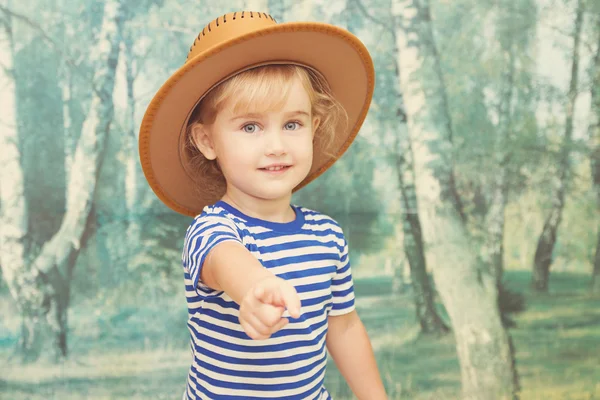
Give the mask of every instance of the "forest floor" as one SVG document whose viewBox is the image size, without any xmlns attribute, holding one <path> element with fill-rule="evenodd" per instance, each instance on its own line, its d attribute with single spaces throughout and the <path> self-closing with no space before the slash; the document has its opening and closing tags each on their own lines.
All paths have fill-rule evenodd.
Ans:
<svg viewBox="0 0 600 400">
<path fill-rule="evenodd" d="M 16 318 L 9 318 L 12 302 L 7 296 L 0 299 L 0 398 L 8 400 L 153 399 L 180 399 L 184 389 L 190 354 L 187 343 L 186 312 L 180 295 L 168 301 L 160 301 L 161 307 L 151 306 L 143 308 L 129 304 L 111 304 L 80 301 L 69 313 L 71 358 L 57 365 L 45 361 L 23 367 L 9 359 L 15 345 Z M 557 272 L 552 274 L 549 294 L 533 294 L 528 289 L 530 272 L 507 271 L 506 280 L 509 287 L 525 294 L 527 310 L 514 316 L 516 327 L 510 330 L 516 349 L 517 365 L 521 386 L 520 400 L 585 400 L 600 399 L 600 296 L 591 296 L 588 291 L 590 276 Z M 442 400 L 460 398 L 460 372 L 452 334 L 442 338 L 420 337 L 415 319 L 410 293 L 392 294 L 390 277 L 377 277 L 356 281 L 358 311 L 369 332 L 390 399 Z M 353 399 L 352 394 L 332 362 L 326 376 L 326 386 L 335 400 Z M 165 307 L 177 311 L 165 313 Z"/>
</svg>

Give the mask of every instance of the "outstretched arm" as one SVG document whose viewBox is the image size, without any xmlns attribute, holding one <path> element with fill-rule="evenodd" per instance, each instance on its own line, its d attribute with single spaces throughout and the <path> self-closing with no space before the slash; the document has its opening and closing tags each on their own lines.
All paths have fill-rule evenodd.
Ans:
<svg viewBox="0 0 600 400">
<path fill-rule="evenodd" d="M 266 339 L 286 325 L 290 321 L 283 316 L 286 307 L 293 318 L 299 318 L 301 310 L 301 300 L 292 284 L 274 275 L 262 266 L 260 262 L 242 245 L 233 241 L 226 241 L 215 246 L 208 255 L 204 263 L 201 274 L 202 279 L 207 285 L 216 290 L 222 290 L 240 305 L 240 324 L 251 339 Z"/>
</svg>

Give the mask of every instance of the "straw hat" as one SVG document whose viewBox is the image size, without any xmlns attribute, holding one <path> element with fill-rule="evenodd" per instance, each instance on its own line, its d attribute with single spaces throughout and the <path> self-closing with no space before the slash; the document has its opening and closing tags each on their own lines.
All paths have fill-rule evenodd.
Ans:
<svg viewBox="0 0 600 400">
<path fill-rule="evenodd" d="M 212 204 L 219 200 L 225 192 L 225 185 L 220 194 L 201 190 L 209 177 L 195 176 L 189 171 L 185 133 L 189 118 L 195 107 L 209 90 L 237 73 L 259 66 L 271 64 L 295 64 L 309 67 L 321 73 L 328 82 L 336 99 L 343 105 L 349 117 L 346 131 L 338 130 L 329 151 L 334 157 L 315 147 L 312 166 L 308 175 L 294 190 L 298 190 L 323 173 L 345 152 L 356 136 L 366 116 L 374 90 L 374 69 L 372 60 L 366 48 L 360 40 L 346 30 L 329 24 L 309 22 L 277 23 L 269 14 L 245 11 L 226 14 L 209 23 L 200 33 L 191 47 L 185 62 L 160 88 L 148 106 L 141 125 L 139 139 L 139 150 L 142 168 L 146 178 L 156 195 L 169 207 L 179 213 L 190 216 L 198 215 L 206 205 Z"/>
</svg>

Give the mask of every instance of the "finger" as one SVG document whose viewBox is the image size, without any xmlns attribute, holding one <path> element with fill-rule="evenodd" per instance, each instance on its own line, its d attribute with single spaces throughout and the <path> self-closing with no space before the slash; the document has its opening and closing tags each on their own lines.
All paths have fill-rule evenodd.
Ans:
<svg viewBox="0 0 600 400">
<path fill-rule="evenodd" d="M 273 293 L 270 299 L 271 301 L 268 303 L 274 306 L 279 307 L 285 308 L 285 301 L 283 295 L 283 290 L 281 290 L 281 287 L 278 287 Z"/>
<path fill-rule="evenodd" d="M 255 289 L 254 293 L 254 297 L 261 303 L 266 304 L 273 304 L 274 302 L 275 293 L 279 290 L 277 286 L 260 286 Z"/>
<path fill-rule="evenodd" d="M 247 323 L 252 326 L 252 328 L 260 334 L 263 335 L 269 335 L 270 333 L 271 327 L 276 324 L 277 321 L 272 324 L 268 325 L 264 322 L 261 319 L 258 315 L 252 314 L 248 316 L 247 317 Z"/>
<path fill-rule="evenodd" d="M 301 301 L 299 296 L 297 292 L 294 287 L 290 285 L 289 287 L 282 288 L 281 291 L 285 305 L 290 314 L 294 318 L 299 318 L 301 314 Z"/>
<path fill-rule="evenodd" d="M 287 318 L 282 318 L 280 317 L 284 310 L 285 309 L 281 308 L 278 313 L 276 322 L 271 324 L 266 324 L 261 321 L 257 316 L 253 315 L 249 316 L 248 321 L 249 324 L 253 329 L 255 331 L 264 338 L 268 338 L 274 333 L 280 330 L 290 322 Z"/>
<path fill-rule="evenodd" d="M 261 302 L 266 302 L 268 297 L 267 291 L 266 291 L 264 287 L 260 286 L 259 286 L 254 289 L 254 298 Z"/>
<path fill-rule="evenodd" d="M 270 329 L 270 335 L 271 335 L 279 331 L 280 330 L 289 323 L 289 320 L 286 318 L 281 318 L 279 322 Z"/>
<path fill-rule="evenodd" d="M 262 340 L 266 339 L 270 337 L 270 334 L 263 334 L 257 331 L 252 324 L 245 322 L 241 322 L 241 325 L 245 332 L 251 339 L 256 340 Z"/>
<path fill-rule="evenodd" d="M 267 304 L 263 304 L 252 313 L 256 316 L 261 323 L 270 328 L 279 322 L 283 315 L 285 311 L 285 307 L 278 307 Z"/>
</svg>

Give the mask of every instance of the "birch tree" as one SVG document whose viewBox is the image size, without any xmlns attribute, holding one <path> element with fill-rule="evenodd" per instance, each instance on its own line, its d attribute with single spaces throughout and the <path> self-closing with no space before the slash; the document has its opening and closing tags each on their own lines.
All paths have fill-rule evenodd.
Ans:
<svg viewBox="0 0 600 400">
<path fill-rule="evenodd" d="M 497 66 L 491 75 L 492 81 L 484 88 L 495 93 L 487 108 L 493 124 L 493 134 L 490 164 L 490 185 L 486 191 L 491 193 L 485 208 L 483 223 L 484 238 L 481 252 L 483 259 L 493 271 L 498 289 L 498 300 L 503 323 L 507 326 L 515 326 L 514 322 L 508 315 L 508 311 L 519 311 L 522 304 L 522 296 L 506 288 L 503 282 L 505 227 L 505 210 L 509 200 L 509 196 L 514 189 L 517 171 L 521 164 L 515 158 L 516 138 L 517 132 L 523 141 L 527 133 L 523 130 L 524 122 L 533 118 L 527 93 L 527 82 L 531 73 L 528 58 L 531 53 L 530 49 L 536 26 L 535 5 L 528 0 L 499 2 L 492 10 L 495 41 L 489 43 L 489 58 L 481 62 Z"/>
<path fill-rule="evenodd" d="M 590 120 L 588 129 L 588 133 L 591 143 L 591 166 L 593 185 L 596 195 L 598 207 L 600 211 L 600 17 L 596 25 L 596 37 L 597 45 L 591 69 L 591 99 Z M 594 293 L 600 293 L 600 224 L 598 224 L 597 233 L 597 241 L 593 266 L 591 282 L 591 291 Z"/>
<path fill-rule="evenodd" d="M 449 329 L 438 314 L 434 300 L 434 292 L 427 269 L 422 227 L 418 211 L 420 206 L 417 197 L 413 150 L 410 137 L 404 98 L 400 85 L 400 52 L 398 46 L 398 35 L 402 30 L 399 19 L 372 15 L 360 0 L 348 0 L 367 19 L 369 24 L 374 23 L 382 29 L 392 51 L 382 56 L 381 64 L 375 59 L 377 74 L 376 84 L 380 95 L 374 99 L 377 106 L 375 112 L 382 130 L 390 129 L 394 131 L 391 148 L 385 145 L 383 151 L 395 168 L 402 212 L 400 217 L 403 235 L 402 246 L 410 268 L 410 278 L 416 315 L 422 334 L 430 334 L 441 335 L 447 333 Z M 387 10 L 391 9 L 391 1 L 387 1 Z"/>
<path fill-rule="evenodd" d="M 475 243 L 466 226 L 467 218 L 462 200 L 456 186 L 454 156 L 454 127 L 448 101 L 447 87 L 440 54 L 437 47 L 429 1 L 421 0 L 409 3 L 396 1 L 392 4 L 392 15 L 403 21 L 407 29 L 403 34 L 403 47 L 417 46 L 421 68 L 426 68 L 432 80 L 424 92 L 428 116 L 433 116 L 435 130 L 430 132 L 428 169 L 432 187 L 428 202 L 422 206 L 432 231 L 428 241 L 439 261 L 432 269 L 436 287 L 448 312 L 455 337 L 462 378 L 463 398 L 476 400 L 499 399 L 512 399 L 517 397 L 518 385 L 509 335 L 502 324 L 497 304 L 498 294 L 495 276 L 489 265 L 485 264 L 476 250 Z M 409 126 L 415 123 L 415 115 L 409 115 Z M 406 78 L 402 86 L 409 85 Z"/>
<path fill-rule="evenodd" d="M 113 107 L 112 94 L 114 86 L 115 70 L 118 62 L 120 37 L 126 16 L 119 0 L 110 0 L 105 3 L 103 22 L 99 40 L 91 53 L 93 62 L 97 67 L 93 80 L 93 98 L 77 145 L 69 178 L 67 208 L 59 230 L 51 239 L 42 246 L 38 255 L 30 262 L 17 262 L 6 267 L 14 271 L 14 281 L 18 283 L 12 292 L 23 316 L 23 332 L 24 344 L 23 349 L 26 354 L 32 352 L 31 345 L 40 333 L 38 324 L 45 318 L 52 330 L 57 357 L 67 357 L 67 311 L 69 303 L 69 284 L 71 272 L 79 250 L 87 238 L 88 219 L 94 195 L 107 135 L 113 116 Z M 2 242 L 2 254 L 20 254 L 20 246 L 14 233 Z M 13 217 L 9 220 L 3 219 L 2 232 L 12 232 L 19 231 L 20 222 Z M 14 204 L 24 204 L 27 200 L 23 195 L 14 190 L 6 194 Z M 39 354 L 32 353 L 29 358 L 37 358 Z M 17 172 L 10 170 L 10 174 L 18 176 Z M 5 263 L 3 255 L 3 269 Z"/>
<path fill-rule="evenodd" d="M 573 119 L 578 90 L 578 81 L 581 33 L 583 23 L 584 5 L 583 0 L 578 0 L 574 24 L 572 56 L 570 81 L 565 112 L 565 130 L 558 163 L 558 171 L 552 178 L 551 208 L 546 216 L 542 230 L 538 240 L 534 258 L 534 265 L 531 285 L 533 289 L 539 292 L 547 292 L 552 256 L 557 237 L 557 233 L 561 220 L 570 178 L 571 168 L 570 156 L 573 139 Z"/>
<path fill-rule="evenodd" d="M 504 66 L 498 95 L 497 116 L 498 122 L 496 128 L 493 153 L 495 174 L 493 180 L 490 206 L 486 216 L 487 235 L 483 251 L 486 257 L 486 261 L 490 264 L 499 288 L 501 283 L 504 259 L 503 251 L 505 215 L 508 194 L 507 167 L 510 155 L 507 147 L 511 128 L 512 107 L 514 88 L 516 53 L 517 44 L 515 38 L 516 32 L 511 23 L 514 19 L 514 14 L 511 9 L 513 5 L 511 1 L 501 3 L 498 10 L 499 18 L 497 30 L 499 30 L 498 36 L 502 61 Z"/>
</svg>

